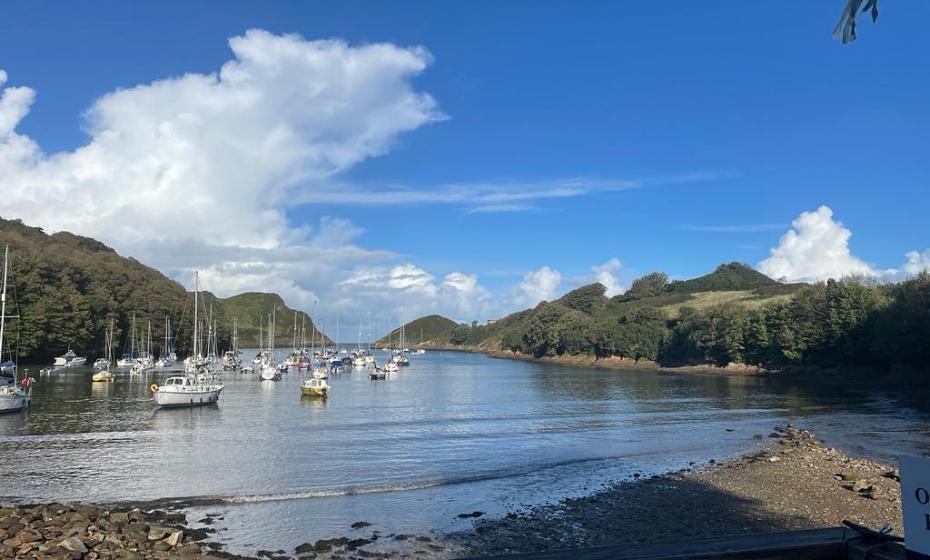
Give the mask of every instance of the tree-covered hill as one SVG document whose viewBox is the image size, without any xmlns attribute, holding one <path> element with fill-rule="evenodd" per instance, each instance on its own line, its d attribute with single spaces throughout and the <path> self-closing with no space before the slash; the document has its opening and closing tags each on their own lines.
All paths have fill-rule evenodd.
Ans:
<svg viewBox="0 0 930 560">
<path fill-rule="evenodd" d="M 598 358 L 613 357 L 655 361 L 662 365 L 723 365 L 738 363 L 774 368 L 801 366 L 831 367 L 849 365 L 926 367 L 930 358 L 930 346 L 919 341 L 930 340 L 930 275 L 925 273 L 897 284 L 880 284 L 864 279 L 849 278 L 811 285 L 778 283 L 740 263 L 721 264 L 713 273 L 690 280 L 671 282 L 664 273 L 653 273 L 638 279 L 626 293 L 607 299 L 603 285 L 591 284 L 572 291 L 555 301 L 544 302 L 486 325 L 457 325 L 447 341 L 435 340 L 431 344 L 488 351 L 508 350 L 537 357 L 586 355 Z"/>
<path fill-rule="evenodd" d="M 717 291 L 732 291 L 753 290 L 770 286 L 779 285 L 776 281 L 746 264 L 737 262 L 721 264 L 712 273 L 688 280 L 671 282 L 668 286 L 668 291 L 674 293 L 691 293 Z"/>
<path fill-rule="evenodd" d="M 404 325 L 404 330 L 408 347 L 425 346 L 431 346 L 440 345 L 448 344 L 452 330 L 457 327 L 457 323 L 445 317 L 434 314 L 417 319 Z M 401 326 L 376 342 L 376 346 L 380 347 L 400 345 Z"/>
<path fill-rule="evenodd" d="M 20 221 L 0 219 L 0 250 L 8 244 L 11 252 L 11 282 L 8 292 L 8 315 L 19 315 L 18 319 L 9 319 L 4 345 L 4 356 L 16 350 L 24 362 L 43 362 L 72 348 L 79 354 L 91 357 L 103 355 L 105 328 L 113 318 L 117 354 L 127 345 L 133 313 L 140 336 L 151 321 L 154 346 L 159 349 L 163 338 L 165 317 L 171 317 L 178 351 L 183 355 L 191 347 L 193 296 L 180 284 L 132 258 L 123 257 L 99 241 L 65 232 L 48 235 L 39 228 L 27 226 Z M 274 303 L 279 304 L 279 345 L 288 347 L 292 342 L 293 314 L 275 294 L 246 294 L 223 300 L 204 292 L 204 311 L 213 301 L 221 349 L 228 345 L 234 316 L 244 325 L 241 346 L 254 345 L 257 338 L 257 326 L 262 304 L 267 304 L 266 314 Z M 308 334 L 314 324 L 306 317 L 306 328 Z"/>
<path fill-rule="evenodd" d="M 309 346 L 313 343 L 319 345 L 321 341 L 321 334 L 317 329 L 309 315 L 301 311 L 296 311 L 288 307 L 282 298 L 277 294 L 271 293 L 249 292 L 216 301 L 226 325 L 231 328 L 233 319 L 237 319 L 240 339 L 240 347 L 257 347 L 259 342 L 259 329 L 263 329 L 267 337 L 268 317 L 274 307 L 276 311 L 275 345 L 281 347 L 293 346 L 296 331 L 298 347 Z M 326 343 L 331 344 L 332 340 L 326 337 Z"/>
</svg>

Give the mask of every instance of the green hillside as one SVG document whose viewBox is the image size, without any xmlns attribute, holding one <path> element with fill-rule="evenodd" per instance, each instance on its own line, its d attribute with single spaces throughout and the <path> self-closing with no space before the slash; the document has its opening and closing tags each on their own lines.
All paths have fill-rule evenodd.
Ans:
<svg viewBox="0 0 930 560">
<path fill-rule="evenodd" d="M 668 291 L 675 293 L 689 293 L 719 291 L 735 291 L 752 290 L 769 286 L 778 285 L 776 281 L 757 271 L 747 264 L 736 262 L 719 265 L 712 273 L 689 280 L 671 282 L 668 287 Z"/>
<path fill-rule="evenodd" d="M 133 313 L 140 333 L 151 322 L 153 340 L 157 350 L 164 335 L 163 327 L 166 316 L 171 317 L 178 351 L 183 354 L 189 350 L 192 331 L 192 295 L 180 284 L 132 258 L 123 257 L 99 241 L 65 232 L 48 235 L 42 229 L 25 225 L 21 221 L 0 219 L 0 249 L 8 244 L 11 252 L 11 282 L 8 291 L 8 315 L 19 315 L 18 319 L 10 319 L 4 343 L 4 357 L 16 349 L 24 362 L 43 362 L 72 348 L 79 354 L 93 358 L 103 353 L 105 328 L 113 318 L 118 354 L 126 343 Z M 221 349 L 228 345 L 234 317 L 239 317 L 244 327 L 241 345 L 252 345 L 257 337 L 257 326 L 262 307 L 270 313 L 272 303 L 280 305 L 279 344 L 288 347 L 293 341 L 293 313 L 278 296 L 271 294 L 245 294 L 224 300 L 204 293 L 205 310 L 213 300 Z M 308 334 L 313 327 L 308 316 L 306 325 Z"/>
<path fill-rule="evenodd" d="M 833 279 L 813 285 L 777 283 L 740 263 L 729 263 L 702 277 L 671 283 L 663 273 L 652 273 L 637 280 L 628 292 L 608 299 L 601 284 L 583 286 L 552 302 L 545 302 L 486 325 L 456 325 L 446 345 L 456 348 L 489 351 L 511 351 L 538 358 L 583 355 L 589 359 L 616 358 L 652 361 L 664 366 L 742 364 L 767 368 L 872 366 L 882 368 L 905 366 L 912 371 L 924 370 L 930 358 L 930 346 L 923 343 L 930 335 L 930 274 L 924 273 L 897 283 L 883 284 L 868 278 Z"/>
<path fill-rule="evenodd" d="M 287 347 L 293 345 L 295 332 L 295 312 L 296 314 L 296 333 L 299 346 L 310 346 L 311 342 L 320 344 L 321 335 L 308 314 L 289 308 L 278 294 L 254 292 L 248 292 L 227 298 L 216 300 L 224 325 L 231 329 L 234 317 L 238 322 L 240 347 L 254 347 L 258 345 L 260 328 L 267 330 L 268 317 L 273 307 L 276 309 L 276 327 L 275 344 L 279 347 Z M 326 343 L 333 342 L 326 336 Z"/>
<path fill-rule="evenodd" d="M 789 301 L 806 285 L 783 285 L 741 263 L 729 263 L 720 266 L 712 273 L 690 280 L 670 282 L 665 274 L 653 273 L 638 279 L 626 293 L 609 298 L 604 295 L 605 287 L 597 283 L 580 287 L 551 302 L 542 302 L 534 308 L 518 312 L 484 325 L 456 325 L 447 338 L 443 336 L 430 340 L 431 345 L 458 347 L 488 351 L 511 350 L 535 356 L 546 356 L 584 354 L 600 356 L 618 356 L 659 360 L 663 352 L 671 352 L 670 342 L 677 325 L 685 319 L 722 309 L 737 309 L 739 313 L 748 313 Z"/>
<path fill-rule="evenodd" d="M 445 317 L 434 314 L 417 319 L 404 325 L 404 330 L 408 347 L 429 346 L 442 345 L 448 344 L 453 329 L 457 327 L 457 323 Z M 398 346 L 401 333 L 401 326 L 376 342 L 376 346 L 380 347 L 389 346 Z"/>
</svg>

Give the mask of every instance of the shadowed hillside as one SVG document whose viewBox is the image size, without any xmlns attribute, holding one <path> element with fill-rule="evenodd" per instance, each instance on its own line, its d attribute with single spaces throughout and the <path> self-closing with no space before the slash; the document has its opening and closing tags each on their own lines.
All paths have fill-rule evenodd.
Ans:
<svg viewBox="0 0 930 560">
<path fill-rule="evenodd" d="M 434 314 L 417 319 L 404 325 L 404 330 L 406 334 L 406 342 L 408 347 L 429 346 L 435 346 L 437 340 L 440 345 L 447 345 L 453 329 L 458 325 L 454 321 L 442 316 Z M 380 347 L 389 346 L 396 346 L 400 344 L 401 326 L 376 342 L 376 346 Z"/>
<path fill-rule="evenodd" d="M 165 316 L 171 318 L 178 352 L 183 355 L 189 350 L 192 331 L 193 297 L 182 285 L 132 258 L 123 257 L 99 241 L 65 232 L 48 235 L 42 229 L 25 225 L 21 221 L 0 219 L 0 246 L 9 245 L 11 254 L 11 282 L 8 291 L 8 315 L 20 315 L 8 321 L 3 355 L 18 351 L 20 359 L 29 362 L 43 362 L 72 348 L 80 355 L 94 357 L 103 354 L 105 328 L 113 318 L 117 354 L 127 345 L 134 312 L 139 336 L 151 322 L 154 347 L 159 352 L 164 333 Z M 278 305 L 278 345 L 289 346 L 293 343 L 293 313 L 276 294 L 244 294 L 223 300 L 204 292 L 202 312 L 208 310 L 212 301 L 218 325 L 219 348 L 228 347 L 234 316 L 241 320 L 241 346 L 255 345 L 257 339 L 258 320 L 262 313 L 270 313 L 272 304 Z M 307 338 L 314 327 L 309 317 L 305 317 Z"/>
</svg>

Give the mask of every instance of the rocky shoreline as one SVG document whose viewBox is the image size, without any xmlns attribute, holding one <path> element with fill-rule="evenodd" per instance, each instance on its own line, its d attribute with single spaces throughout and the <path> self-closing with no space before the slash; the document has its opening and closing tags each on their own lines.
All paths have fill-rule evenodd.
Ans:
<svg viewBox="0 0 930 560">
<path fill-rule="evenodd" d="M 53 504 L 23 505 L 0 508 L 0 558 L 73 559 L 147 559 L 210 557 L 214 547 L 204 541 L 213 531 L 209 529 L 192 529 L 187 526 L 185 514 L 155 510 L 146 512 L 136 508 L 111 508 L 82 504 Z M 230 558 L 234 556 L 224 554 L 220 557 Z"/>
<path fill-rule="evenodd" d="M 473 530 L 445 535 L 382 534 L 375 524 L 360 520 L 347 528 L 346 536 L 301 544 L 294 550 L 256 551 L 254 559 L 343 560 L 405 558 L 428 560 L 618 544 L 623 544 L 837 526 L 846 518 L 877 529 L 887 522 L 901 533 L 900 485 L 895 469 L 872 461 L 854 458 L 821 444 L 811 433 L 789 426 L 776 427 L 763 449 L 728 461 L 695 465 L 677 472 L 645 478 L 638 475 L 595 494 L 509 514 L 499 519 L 481 519 L 481 512 L 463 513 L 460 517 L 476 518 Z M 209 540 L 223 520 L 210 515 L 196 522 L 201 528 L 193 529 L 183 513 L 135 508 L 85 505 L 42 504 L 0 508 L 0 558 L 106 559 L 243 558 L 223 551 L 223 545 Z"/>
<path fill-rule="evenodd" d="M 638 360 L 616 356 L 598 358 L 589 354 L 566 355 L 538 357 L 508 350 L 501 350 L 482 346 L 424 345 L 419 347 L 431 351 L 445 351 L 483 354 L 491 358 L 522 361 L 534 363 L 635 372 L 650 372 L 734 376 L 808 376 L 813 373 L 823 376 L 837 375 L 847 379 L 868 379 L 880 374 L 898 382 L 908 382 L 913 379 L 922 379 L 920 370 L 896 365 L 889 370 L 867 366 L 822 367 L 816 366 L 798 366 L 773 369 L 741 363 L 732 363 L 722 366 L 708 364 L 664 365 L 646 359 Z"/>
</svg>

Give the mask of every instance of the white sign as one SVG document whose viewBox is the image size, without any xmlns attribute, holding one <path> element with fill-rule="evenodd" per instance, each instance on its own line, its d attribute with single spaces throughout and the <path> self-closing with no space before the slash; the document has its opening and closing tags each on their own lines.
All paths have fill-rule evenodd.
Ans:
<svg viewBox="0 0 930 560">
<path fill-rule="evenodd" d="M 930 559 L 930 459 L 922 457 L 910 456 L 903 456 L 898 459 L 901 482 L 902 502 L 904 521 L 905 545 L 910 557 L 921 557 Z"/>
</svg>

